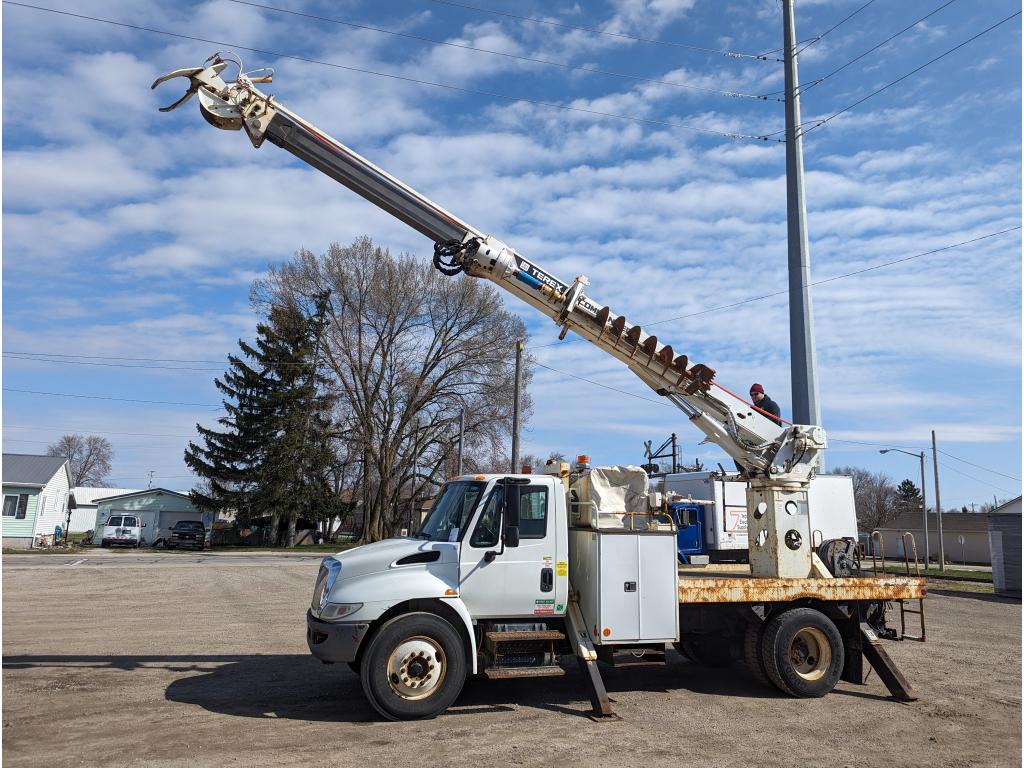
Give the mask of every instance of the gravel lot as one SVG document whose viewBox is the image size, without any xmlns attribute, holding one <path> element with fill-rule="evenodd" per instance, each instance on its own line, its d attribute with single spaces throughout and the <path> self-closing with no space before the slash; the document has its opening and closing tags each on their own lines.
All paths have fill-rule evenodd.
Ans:
<svg viewBox="0 0 1024 768">
<path fill-rule="evenodd" d="M 597 724 L 583 716 L 590 704 L 575 665 L 565 677 L 531 682 L 471 680 L 453 710 L 435 720 L 410 723 L 380 722 L 363 699 L 358 679 L 343 665 L 323 666 L 307 653 L 304 618 L 318 558 L 206 555 L 183 558 L 86 558 L 3 557 L 3 760 L 10 766 L 119 765 L 407 765 L 411 759 L 422 765 L 745 766 L 1012 766 L 1021 764 L 1021 603 L 935 590 L 928 601 L 928 643 L 886 644 L 923 699 L 910 705 L 892 702 L 873 673 L 864 687 L 845 684 L 823 700 L 792 700 L 756 686 L 741 665 L 726 671 L 703 670 L 670 653 L 669 667 L 607 670 L 604 677 L 621 722 Z"/>
</svg>

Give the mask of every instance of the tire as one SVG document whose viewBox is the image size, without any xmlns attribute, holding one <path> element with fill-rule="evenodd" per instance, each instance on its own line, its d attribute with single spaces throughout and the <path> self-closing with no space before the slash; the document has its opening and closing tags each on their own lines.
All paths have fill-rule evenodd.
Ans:
<svg viewBox="0 0 1024 768">
<path fill-rule="evenodd" d="M 844 647 L 841 635 L 832 621 L 819 611 L 809 608 L 796 608 L 782 612 L 771 619 L 764 628 L 761 641 L 762 651 L 761 656 L 767 676 L 781 691 L 797 698 L 818 698 L 832 691 L 841 677 L 845 661 Z"/>
<path fill-rule="evenodd" d="M 101 545 L 100 543 L 101 548 L 109 548 L 109 543 L 105 541 L 101 541 Z"/>
<path fill-rule="evenodd" d="M 745 630 L 743 647 L 745 664 L 753 676 L 759 683 L 768 688 L 772 688 L 773 684 L 767 674 L 762 656 L 762 631 L 765 625 L 759 622 L 749 624 Z"/>
<path fill-rule="evenodd" d="M 428 613 L 413 613 L 397 617 L 384 624 L 371 640 L 361 660 L 360 676 L 364 693 L 371 704 L 381 715 L 390 720 L 411 720 L 432 718 L 444 711 L 455 701 L 461 691 L 467 675 L 465 652 L 460 634 L 451 624 L 438 616 Z"/>
<path fill-rule="evenodd" d="M 685 639 L 679 645 L 680 652 L 697 664 L 711 668 L 724 668 L 732 665 L 735 661 L 729 642 L 723 642 L 721 638 L 705 638 L 701 639 Z"/>
<path fill-rule="evenodd" d="M 346 663 L 349 668 L 357 677 L 361 677 L 361 669 L 360 665 L 356 662 L 348 662 Z"/>
</svg>

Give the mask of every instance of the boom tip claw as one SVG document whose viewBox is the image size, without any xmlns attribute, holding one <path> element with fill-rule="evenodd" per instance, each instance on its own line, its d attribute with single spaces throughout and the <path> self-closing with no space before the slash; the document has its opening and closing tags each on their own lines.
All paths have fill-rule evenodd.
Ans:
<svg viewBox="0 0 1024 768">
<path fill-rule="evenodd" d="M 156 79 L 151 86 L 151 90 L 165 82 L 180 77 L 186 78 L 190 81 L 189 86 L 184 95 L 172 104 L 159 108 L 159 112 L 170 112 L 184 104 L 202 88 L 219 92 L 227 87 L 226 83 L 221 79 L 220 74 L 229 63 L 215 56 L 207 61 L 207 66 L 177 69 L 169 72 Z"/>
</svg>

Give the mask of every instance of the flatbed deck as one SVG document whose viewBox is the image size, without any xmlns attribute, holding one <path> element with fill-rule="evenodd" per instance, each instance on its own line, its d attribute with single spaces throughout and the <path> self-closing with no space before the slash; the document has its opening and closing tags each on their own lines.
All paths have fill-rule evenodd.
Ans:
<svg viewBox="0 0 1024 768">
<path fill-rule="evenodd" d="M 926 597 L 926 583 L 924 578 L 888 576 L 880 577 L 868 576 L 829 579 L 815 578 L 792 579 L 788 578 L 755 578 L 746 571 L 732 570 L 699 571 L 680 568 L 678 583 L 678 597 L 681 604 L 712 603 L 743 603 L 786 602 L 801 599 L 813 599 L 831 602 L 844 601 L 918 599 Z"/>
</svg>

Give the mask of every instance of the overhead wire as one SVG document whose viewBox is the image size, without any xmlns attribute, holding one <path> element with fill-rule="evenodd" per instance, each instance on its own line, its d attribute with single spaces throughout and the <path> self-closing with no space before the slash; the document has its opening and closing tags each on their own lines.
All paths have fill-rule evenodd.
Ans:
<svg viewBox="0 0 1024 768">
<path fill-rule="evenodd" d="M 948 457 L 963 463 L 982 470 L 998 475 L 1002 477 L 1020 482 L 1021 478 L 1012 476 L 992 469 L 984 466 L 973 463 L 951 454 L 946 451 L 939 449 L 938 452 Z"/>
<path fill-rule="evenodd" d="M 797 90 L 798 94 L 802 94 L 818 85 L 874 52 L 906 32 L 925 21 L 958 0 L 947 0 L 947 1 L 916 21 L 900 30 L 874 46 L 825 75 L 812 79 L 805 83 L 800 85 Z"/>
<path fill-rule="evenodd" d="M 811 47 L 835 30 L 857 15 L 875 2 L 875 0 L 868 0 L 868 1 L 844 18 L 823 32 L 816 35 L 800 48 L 796 51 L 796 55 Z"/>
<path fill-rule="evenodd" d="M 1017 17 L 1021 16 L 1021 11 L 1018 11 L 990 26 L 950 49 L 935 57 L 893 81 L 886 84 L 854 102 L 823 119 L 817 119 L 805 122 L 800 128 L 800 136 L 805 135 L 825 125 L 841 115 L 849 111 L 872 98 L 946 57 L 995 29 Z M 803 125 L 812 125 L 805 129 Z"/>
<path fill-rule="evenodd" d="M 428 0 L 435 3 L 485 13 L 496 15 L 536 24 L 591 33 L 604 36 L 685 49 L 705 53 L 720 55 L 730 58 L 772 61 L 767 55 L 744 53 L 702 46 L 680 42 L 663 40 L 607 31 L 596 28 L 569 24 L 546 19 L 524 16 L 498 10 L 476 6 L 450 0 Z"/>
<path fill-rule="evenodd" d="M 850 272 L 810 282 L 801 287 L 812 287 L 820 285 L 913 260 L 984 240 L 1021 229 L 1021 224 L 1008 228 L 956 243 L 910 256 L 874 265 Z M 790 292 L 789 288 L 783 290 L 744 299 L 724 305 L 720 305 L 695 312 L 655 321 L 637 323 L 643 327 L 647 327 L 690 318 L 786 294 Z M 543 345 L 534 346 L 535 349 L 557 346 L 584 340 L 577 337 Z"/>
<path fill-rule="evenodd" d="M 534 63 L 558 68 L 675 87 L 734 98 L 744 98 L 765 101 L 769 100 L 769 96 L 700 86 L 593 67 L 577 65 L 475 46 L 463 43 L 451 42 L 405 32 L 401 32 L 335 18 L 258 3 L 251 0 L 227 0 L 236 4 L 309 19 L 423 42 L 438 46 L 443 46 L 483 53 L 520 61 Z"/>
<path fill-rule="evenodd" d="M 972 480 L 987 487 L 992 488 L 1006 494 L 1020 493 L 1016 491 L 1010 491 L 995 485 L 988 481 L 983 480 L 967 473 L 961 471 L 943 462 L 938 462 L 939 465 L 948 470 Z"/>
<path fill-rule="evenodd" d="M 784 143 L 766 135 L 724 131 L 673 120 L 662 120 L 608 112 L 490 91 L 474 89 L 357 67 L 301 56 L 241 45 L 237 43 L 189 35 L 87 15 L 74 13 L 11 0 L 2 0 L 2 4 L 25 8 L 176 38 L 236 49 L 275 58 L 291 60 L 353 72 L 365 74 L 472 95 L 590 115 L 649 125 L 690 131 L 733 139 L 742 139 L 778 143 Z"/>
<path fill-rule="evenodd" d="M 202 407 L 219 408 L 222 406 L 205 403 L 197 403 L 126 398 L 111 396 L 90 395 L 77 393 L 63 393 L 42 391 L 8 387 L 4 386 L 2 390 L 6 392 L 20 393 L 44 396 L 49 396 L 90 399 L 126 402 L 149 404 L 172 405 Z"/>
</svg>

